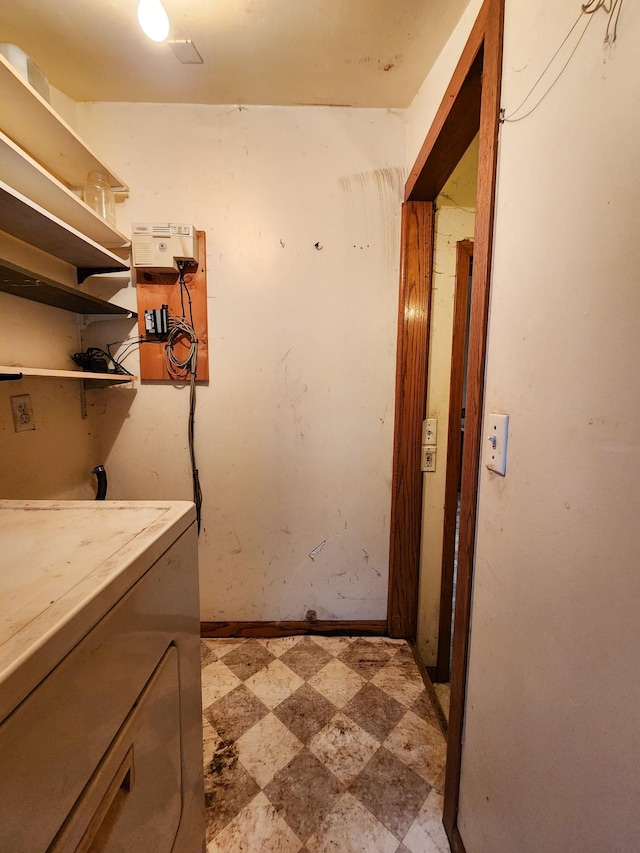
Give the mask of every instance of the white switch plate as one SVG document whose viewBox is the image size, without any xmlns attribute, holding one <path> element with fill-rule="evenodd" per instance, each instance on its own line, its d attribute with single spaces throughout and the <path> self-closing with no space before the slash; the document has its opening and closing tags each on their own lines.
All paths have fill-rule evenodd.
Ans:
<svg viewBox="0 0 640 853">
<path fill-rule="evenodd" d="M 502 476 L 506 476 L 507 447 L 509 416 L 504 414 L 490 413 L 486 416 L 485 429 L 485 453 L 486 467 Z"/>
<path fill-rule="evenodd" d="M 428 418 L 423 421 L 422 441 L 422 445 L 437 445 L 437 418 Z"/>
<path fill-rule="evenodd" d="M 437 448 L 429 445 L 423 445 L 421 449 L 421 472 L 436 472 L 436 454 Z"/>
</svg>

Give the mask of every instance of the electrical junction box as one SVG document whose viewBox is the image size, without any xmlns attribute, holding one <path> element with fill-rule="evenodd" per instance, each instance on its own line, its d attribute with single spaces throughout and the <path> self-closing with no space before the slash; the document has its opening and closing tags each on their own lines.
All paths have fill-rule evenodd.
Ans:
<svg viewBox="0 0 640 853">
<path fill-rule="evenodd" d="M 137 223 L 132 225 L 132 259 L 134 268 L 144 268 L 160 272 L 177 272 L 179 260 L 198 264 L 198 239 L 195 227 L 187 224 L 161 223 Z"/>
</svg>

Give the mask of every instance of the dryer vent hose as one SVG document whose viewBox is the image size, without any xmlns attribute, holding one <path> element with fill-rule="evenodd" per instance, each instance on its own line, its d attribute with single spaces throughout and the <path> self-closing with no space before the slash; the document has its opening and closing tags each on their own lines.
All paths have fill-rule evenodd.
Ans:
<svg viewBox="0 0 640 853">
<path fill-rule="evenodd" d="M 106 471 L 103 465 L 99 465 L 94 468 L 92 472 L 97 478 L 97 488 L 95 500 L 97 501 L 101 500 L 105 500 L 107 492 L 107 478 Z"/>
</svg>

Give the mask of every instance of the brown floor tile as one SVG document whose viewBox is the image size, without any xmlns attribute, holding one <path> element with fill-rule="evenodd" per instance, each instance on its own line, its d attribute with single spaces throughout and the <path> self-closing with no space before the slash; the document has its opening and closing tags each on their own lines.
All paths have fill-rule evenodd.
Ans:
<svg viewBox="0 0 640 853">
<path fill-rule="evenodd" d="M 350 792 L 374 814 L 380 822 L 390 830 L 400 841 L 408 830 L 419 812 L 431 789 L 429 784 L 381 746 L 351 786 Z"/>
<path fill-rule="evenodd" d="M 303 750 L 265 787 L 264 792 L 279 813 L 302 841 L 306 841 L 334 806 L 342 792 L 342 785 L 334 775 L 314 756 L 307 750 Z"/>
<path fill-rule="evenodd" d="M 362 637 L 353 642 L 349 648 L 339 655 L 338 659 L 349 666 L 356 672 L 368 681 L 390 660 L 391 656 L 384 646 L 368 641 Z"/>
<path fill-rule="evenodd" d="M 223 739 L 235 741 L 257 722 L 268 714 L 269 710 L 245 685 L 242 684 L 206 709 L 204 715 L 217 731 Z"/>
<path fill-rule="evenodd" d="M 217 656 L 211 647 L 207 644 L 206 640 L 200 640 L 200 652 L 201 668 L 203 668 L 209 664 L 217 660 Z"/>
<path fill-rule="evenodd" d="M 305 744 L 330 721 L 337 710 L 333 704 L 307 684 L 303 684 L 297 691 L 275 708 L 273 713 L 293 732 L 299 740 Z"/>
<path fill-rule="evenodd" d="M 239 762 L 235 742 L 223 739 L 218 745 L 212 759 L 204 768 L 205 782 L 206 833 L 208 842 L 247 805 L 260 789 L 255 781 Z"/>
<path fill-rule="evenodd" d="M 306 643 L 301 642 L 283 654 L 280 659 L 284 663 L 288 666 L 301 677 L 306 680 L 310 678 L 314 675 L 327 663 L 332 659 L 332 656 L 318 645 L 312 642 Z"/>
<path fill-rule="evenodd" d="M 368 682 L 350 701 L 342 710 L 364 729 L 382 742 L 405 714 L 406 708 L 383 691 Z"/>
<path fill-rule="evenodd" d="M 417 666 L 412 649 L 408 644 L 403 644 L 397 651 L 396 656 L 396 660 L 403 661 L 409 664 L 413 667 L 417 668 Z"/>
<path fill-rule="evenodd" d="M 244 643 L 229 653 L 224 658 L 224 663 L 237 677 L 244 681 L 265 667 L 275 659 L 273 655 L 260 643 L 253 639 Z"/>
</svg>

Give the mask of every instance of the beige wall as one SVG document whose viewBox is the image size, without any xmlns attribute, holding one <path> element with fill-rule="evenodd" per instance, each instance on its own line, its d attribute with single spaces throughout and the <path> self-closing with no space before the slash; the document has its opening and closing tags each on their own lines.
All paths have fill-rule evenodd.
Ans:
<svg viewBox="0 0 640 853">
<path fill-rule="evenodd" d="M 640 686 L 635 675 L 640 647 L 637 525 L 640 400 L 635 383 L 640 354 L 639 242 L 635 233 L 640 192 L 637 155 L 640 127 L 637 45 L 640 39 L 640 13 L 634 5 L 624 4 L 614 50 L 602 47 L 607 15 L 599 11 L 565 73 L 542 104 L 527 120 L 502 126 L 486 386 L 485 411 L 505 411 L 511 418 L 506 478 L 481 471 L 466 724 L 464 736 L 459 823 L 468 853 L 536 853 L 540 851 L 631 851 L 640 845 L 637 707 L 640 703 Z M 580 4 L 550 1 L 529 5 L 507 0 L 503 101 L 507 113 L 521 102 L 576 19 Z"/>
<path fill-rule="evenodd" d="M 203 531 L 199 541 L 203 620 L 300 620 L 312 608 L 320 619 L 384 619 L 386 610 L 400 206 L 404 176 L 404 117 L 382 110 L 251 108 L 105 104 L 78 106 L 79 133 L 132 185 L 130 201 L 118 208 L 118 225 L 126 234 L 132 221 L 190 222 L 207 232 L 210 364 L 211 382 L 198 390 L 196 429 L 198 462 L 204 497 Z M 188 390 L 144 382 L 135 392 L 106 393 L 96 404 L 93 422 L 104 451 L 113 498 L 191 497 L 186 439 Z M 133 289 L 118 298 L 133 301 Z"/>
<path fill-rule="evenodd" d="M 408 167 L 412 167 L 420 150 L 453 73 L 460 55 L 484 0 L 469 0 L 466 10 L 461 17 L 458 25 L 452 33 L 445 48 L 439 56 L 407 111 L 406 157 Z"/>
</svg>

